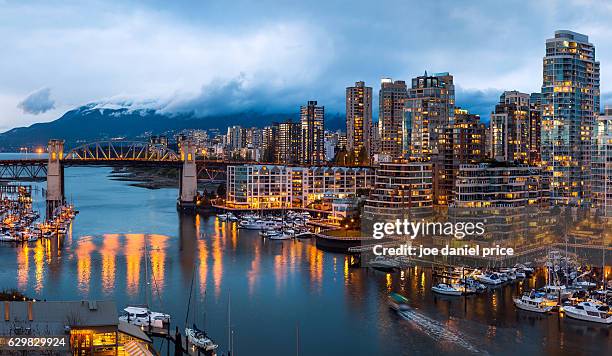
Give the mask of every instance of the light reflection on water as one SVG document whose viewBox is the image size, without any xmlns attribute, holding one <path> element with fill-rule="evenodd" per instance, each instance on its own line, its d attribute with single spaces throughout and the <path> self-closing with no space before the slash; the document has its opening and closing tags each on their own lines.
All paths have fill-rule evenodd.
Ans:
<svg viewBox="0 0 612 356">
<path fill-rule="evenodd" d="M 148 294 L 153 306 L 171 313 L 176 326 L 183 327 L 192 275 L 196 273 L 195 293 L 199 296 L 197 310 L 206 313 L 206 324 L 210 334 L 224 349 L 227 342 L 227 293 L 232 292 L 232 324 L 235 329 L 237 353 L 245 355 L 294 354 L 296 322 L 300 328 L 302 354 L 331 355 L 345 354 L 366 355 L 427 354 L 436 353 L 465 354 L 465 349 L 452 342 L 441 342 L 428 335 L 427 328 L 402 319 L 388 309 L 384 300 L 389 291 L 397 291 L 407 296 L 432 328 L 441 335 L 461 335 L 469 339 L 470 346 L 493 354 L 514 353 L 553 353 L 562 344 L 564 353 L 596 352 L 612 347 L 611 330 L 560 318 L 555 315 L 544 317 L 516 312 L 511 299 L 523 289 L 535 287 L 535 280 L 496 290 L 486 295 L 459 299 L 437 297 L 431 294 L 431 270 L 417 267 L 398 273 L 389 274 L 349 267 L 349 257 L 321 251 L 310 240 L 286 241 L 266 241 L 253 232 L 238 230 L 236 226 L 203 216 L 179 217 L 175 209 L 176 191 L 171 189 L 150 191 L 107 179 L 108 169 L 71 168 L 66 171 L 67 192 L 72 195 L 80 211 L 67 237 L 62 240 L 41 241 L 23 246 L 0 245 L 0 258 L 4 264 L 0 277 L 1 286 L 19 288 L 34 297 L 51 300 L 92 298 L 116 300 L 120 308 L 129 303 L 143 303 Z"/>
</svg>

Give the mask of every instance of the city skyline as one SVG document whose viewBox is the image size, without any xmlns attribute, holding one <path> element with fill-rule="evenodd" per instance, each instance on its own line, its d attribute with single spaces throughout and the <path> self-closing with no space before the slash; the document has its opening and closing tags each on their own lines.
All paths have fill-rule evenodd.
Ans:
<svg viewBox="0 0 612 356">
<path fill-rule="evenodd" d="M 314 7 L 297 4 L 272 6 L 266 2 L 256 9 L 249 4 L 240 2 L 230 9 L 216 3 L 156 4 L 150 7 L 136 3 L 93 2 L 86 7 L 76 2 L 42 6 L 8 1 L 3 4 L 4 46 L 11 55 L 0 68 L 3 83 L 0 87 L 0 130 L 53 120 L 69 109 L 89 102 L 101 102 L 108 106 L 131 102 L 134 107 L 152 107 L 168 112 L 194 111 L 201 117 L 215 111 L 228 112 L 255 109 L 289 113 L 306 100 L 317 100 L 331 112 L 342 112 L 344 106 L 343 89 L 358 79 L 375 88 L 382 76 L 407 81 L 426 70 L 432 73 L 447 71 L 455 77 L 457 104 L 486 119 L 501 93 L 507 89 L 529 93 L 538 91 L 541 84 L 541 61 L 544 55 L 541 42 L 557 29 L 567 29 L 588 35 L 602 64 L 602 108 L 608 96 L 605 67 L 612 52 L 605 44 L 608 33 L 605 20 L 610 8 L 577 2 L 557 6 L 555 1 L 504 7 L 502 19 L 499 4 L 456 4 L 441 1 L 421 8 L 412 3 L 360 4 L 349 9 L 332 4 L 318 4 Z M 411 13 L 437 14 L 441 28 L 423 31 L 427 24 L 415 19 L 397 33 L 387 34 L 393 20 Z M 231 28 L 222 15 L 227 9 L 245 22 Z M 376 25 L 359 40 L 350 35 L 357 26 Z M 358 19 L 376 9 L 382 18 L 367 23 Z M 290 12 L 295 6 L 312 17 L 298 18 Z M 378 97 L 373 94 L 373 119 L 378 119 Z M 245 14 L 263 14 L 258 19 L 247 20 Z M 478 65 L 472 59 L 479 58 Z"/>
</svg>

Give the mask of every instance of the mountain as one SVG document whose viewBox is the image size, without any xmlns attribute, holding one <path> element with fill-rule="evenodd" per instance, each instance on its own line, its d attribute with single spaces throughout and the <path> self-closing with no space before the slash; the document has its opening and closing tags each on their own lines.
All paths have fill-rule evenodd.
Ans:
<svg viewBox="0 0 612 356">
<path fill-rule="evenodd" d="M 152 109 L 134 109 L 127 107 L 105 108 L 92 103 L 67 112 L 59 118 L 51 122 L 34 124 L 28 127 L 15 128 L 0 134 L 0 151 L 9 152 L 14 152 L 21 147 L 45 147 L 49 139 L 56 138 L 65 140 L 66 148 L 76 147 L 81 143 L 120 137 L 126 139 L 141 140 L 150 135 L 164 134 L 170 136 L 185 129 L 211 129 L 216 128 L 225 133 L 228 126 L 239 125 L 245 127 L 261 127 L 269 125 L 273 122 L 291 119 L 298 120 L 298 113 L 285 114 L 281 113 L 275 114 L 248 112 L 202 117 L 198 117 L 188 113 L 165 113 Z M 344 114 L 326 114 L 326 129 L 335 130 L 344 129 Z"/>
</svg>

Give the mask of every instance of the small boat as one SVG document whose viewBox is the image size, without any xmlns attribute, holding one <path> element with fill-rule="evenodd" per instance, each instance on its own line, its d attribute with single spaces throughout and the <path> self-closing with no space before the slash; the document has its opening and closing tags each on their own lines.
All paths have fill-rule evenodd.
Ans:
<svg viewBox="0 0 612 356">
<path fill-rule="evenodd" d="M 608 325 L 612 324 L 612 313 L 611 313 L 608 305 L 596 303 L 591 301 L 581 302 L 574 306 L 564 306 L 563 311 L 568 317 L 585 321 L 607 324 Z"/>
<path fill-rule="evenodd" d="M 517 308 L 528 311 L 539 313 L 548 313 L 556 306 L 556 302 L 548 300 L 544 298 L 545 294 L 533 291 L 524 294 L 519 298 L 513 298 L 514 303 Z"/>
<path fill-rule="evenodd" d="M 192 328 L 185 328 L 185 334 L 189 342 L 199 348 L 206 351 L 212 351 L 217 349 L 218 345 L 213 342 L 207 335 L 205 332 L 197 328 L 195 323 Z"/>
<path fill-rule="evenodd" d="M 557 300 L 560 299 L 567 299 L 571 297 L 572 295 L 572 291 L 568 290 L 565 285 L 546 285 L 539 290 L 545 293 L 546 293 L 546 298 L 551 299 Z"/>
<path fill-rule="evenodd" d="M 400 265 L 397 261 L 385 258 L 382 256 L 378 256 L 373 260 L 368 261 L 368 266 L 375 269 L 388 272 L 399 268 Z"/>
<path fill-rule="evenodd" d="M 460 280 L 460 283 L 464 285 L 468 288 L 473 290 L 476 292 L 483 292 L 487 290 L 487 287 L 482 283 L 470 277 L 468 277 L 468 278 Z"/>
<path fill-rule="evenodd" d="M 158 312 L 151 311 L 148 307 L 140 306 L 129 306 L 124 309 L 124 314 L 119 317 L 120 321 L 128 322 L 128 323 L 139 326 L 143 326 L 159 328 L 164 328 L 170 321 L 170 315 Z"/>
<path fill-rule="evenodd" d="M 243 229 L 254 230 L 267 230 L 274 229 L 279 227 L 277 223 L 273 221 L 265 220 L 256 220 L 254 221 L 250 220 L 244 220 L 240 222 L 239 227 Z"/>
<path fill-rule="evenodd" d="M 593 289 L 597 287 L 597 284 L 592 282 L 584 281 L 577 281 L 577 280 L 573 282 L 572 287 L 576 289 L 583 290 L 589 290 Z"/>
<path fill-rule="evenodd" d="M 405 310 L 410 310 L 409 301 L 407 298 L 397 293 L 391 293 L 388 297 L 388 298 L 387 302 L 390 308 L 398 312 Z"/>
<path fill-rule="evenodd" d="M 216 215 L 218 219 L 222 221 L 226 221 L 228 218 L 228 214 L 218 214 Z"/>
<path fill-rule="evenodd" d="M 482 273 L 475 276 L 474 277 L 479 281 L 486 284 L 498 285 L 503 283 L 503 282 L 498 274 L 494 273 Z"/>
<path fill-rule="evenodd" d="M 283 232 L 277 232 L 274 234 L 269 235 L 271 236 L 267 236 L 268 239 L 273 240 L 287 240 L 292 238 L 292 235 L 287 234 Z"/>
<path fill-rule="evenodd" d="M 460 296 L 464 294 L 466 289 L 461 286 L 442 283 L 439 283 L 431 288 L 433 292 L 440 294 L 454 296 Z"/>
</svg>

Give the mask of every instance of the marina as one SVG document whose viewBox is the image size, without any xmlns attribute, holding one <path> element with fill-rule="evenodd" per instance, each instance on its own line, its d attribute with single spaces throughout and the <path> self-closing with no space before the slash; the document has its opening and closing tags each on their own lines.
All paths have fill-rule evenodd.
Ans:
<svg viewBox="0 0 612 356">
<path fill-rule="evenodd" d="M 239 354 L 295 354 L 297 323 L 300 331 L 299 349 L 302 354 L 334 354 L 346 349 L 355 334 L 371 335 L 371 342 L 350 346 L 353 351 L 392 355 L 403 345 L 455 354 L 500 352 L 510 345 L 525 352 L 540 352 L 547 347 L 538 341 L 543 335 L 561 344 L 568 353 L 577 348 L 595 351 L 610 346 L 608 325 L 572 318 L 558 308 L 544 313 L 525 311 L 515 306 L 514 299 L 533 293 L 553 294 L 558 283 L 574 288 L 578 294 L 590 289 L 592 298 L 601 290 L 601 258 L 592 258 L 588 266 L 574 265 L 566 283 L 564 273 L 554 278 L 547 272 L 547 265 L 564 265 L 564 250 L 559 248 L 550 255 L 508 268 L 464 268 L 413 261 L 380 259 L 370 266 L 353 267 L 349 251 L 335 252 L 318 245 L 317 238 L 299 237 L 276 241 L 261 235 L 267 230 L 240 228 L 242 220 L 274 222 L 279 229 L 298 231 L 312 219 L 305 217 L 283 218 L 281 212 L 266 216 L 235 212 L 235 218 L 212 215 L 182 215 L 166 205 L 176 199 L 173 189 L 149 191 L 129 186 L 126 182 L 107 181 L 105 168 L 76 168 L 68 171 L 67 182 L 89 180 L 72 192 L 80 212 L 63 238 L 41 240 L 14 247 L 10 243 L 0 249 L 3 260 L 18 271 L 17 275 L 0 275 L 3 285 L 18 288 L 31 297 L 50 300 L 65 300 L 75 297 L 117 300 L 117 314 L 131 310 L 130 323 L 141 314 L 140 325 L 152 336 L 154 348 L 163 354 L 175 348 L 178 330 L 185 351 L 197 355 L 196 343 L 208 344 L 206 338 L 216 345 L 215 351 L 219 356 L 232 348 Z M 391 292 L 403 295 L 411 309 L 400 314 L 388 312 L 387 299 Z M 339 330 L 333 337 L 325 334 L 318 326 L 320 319 L 313 311 L 328 318 Z M 437 293 L 433 288 L 443 283 L 463 291 L 460 296 Z M 577 294 L 565 301 L 576 305 L 590 298 Z M 34 191 L 32 210 L 39 210 L 41 196 Z M 579 330 L 596 327 L 598 338 L 585 335 Z M 117 198 L 101 199 L 109 188 L 118 192 Z M 150 314 L 152 324 L 161 319 L 163 328 L 148 328 Z M 504 280 L 497 284 L 482 282 L 486 278 Z M 171 322 L 165 323 L 155 312 L 167 315 Z M 231 292 L 231 323 L 227 318 Z M 610 266 L 606 263 L 606 276 L 610 276 Z M 339 298 L 346 300 L 339 306 L 336 302 Z M 516 332 L 522 336 L 516 345 Z M 176 290 L 186 291 L 177 297 Z M 192 289 L 191 303 L 187 292 Z"/>
</svg>

